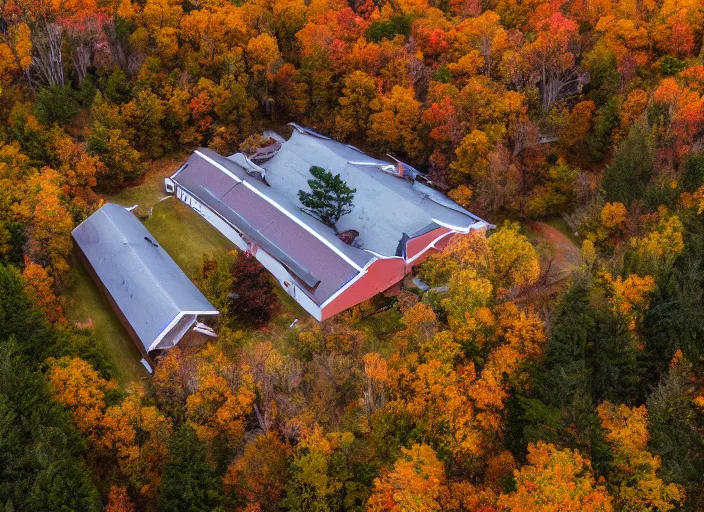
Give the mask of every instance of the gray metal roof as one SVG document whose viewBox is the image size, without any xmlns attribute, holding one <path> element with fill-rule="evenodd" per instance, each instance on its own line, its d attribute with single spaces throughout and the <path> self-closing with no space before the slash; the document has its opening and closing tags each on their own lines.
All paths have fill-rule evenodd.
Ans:
<svg viewBox="0 0 704 512">
<path fill-rule="evenodd" d="M 73 237 L 100 280 L 148 352 L 153 343 L 175 327 L 185 314 L 217 315 L 217 311 L 156 241 L 139 220 L 122 206 L 107 203 L 71 232 Z"/>
<path fill-rule="evenodd" d="M 273 158 L 260 165 L 267 171 L 266 180 L 276 192 L 285 197 L 291 210 L 298 210 L 300 206 L 297 195 L 298 190 L 309 190 L 307 182 L 311 177 L 309 170 L 312 165 L 319 166 L 341 176 L 348 186 L 356 189 L 353 211 L 340 219 L 336 226 L 340 232 L 353 229 L 361 233 L 354 245 L 384 256 L 394 256 L 404 233 L 408 235 L 423 231 L 430 226 L 447 225 L 463 229 L 478 223 L 488 225 L 482 220 L 459 206 L 443 194 L 415 180 L 402 178 L 397 175 L 383 171 L 383 167 L 396 167 L 396 161 L 376 159 L 351 146 L 328 138 L 309 129 L 293 125 L 295 129 L 290 138 Z"/>
</svg>

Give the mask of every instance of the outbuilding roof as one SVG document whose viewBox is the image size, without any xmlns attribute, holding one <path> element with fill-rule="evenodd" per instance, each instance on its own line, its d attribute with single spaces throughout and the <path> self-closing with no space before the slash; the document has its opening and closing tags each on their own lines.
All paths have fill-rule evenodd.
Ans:
<svg viewBox="0 0 704 512">
<path fill-rule="evenodd" d="M 183 272 L 137 218 L 123 207 L 109 202 L 102 207 L 72 231 L 73 238 L 100 281 L 142 344 L 146 352 L 160 348 L 158 343 L 168 333 L 179 325 L 187 315 L 218 315 L 217 311 Z"/>
</svg>

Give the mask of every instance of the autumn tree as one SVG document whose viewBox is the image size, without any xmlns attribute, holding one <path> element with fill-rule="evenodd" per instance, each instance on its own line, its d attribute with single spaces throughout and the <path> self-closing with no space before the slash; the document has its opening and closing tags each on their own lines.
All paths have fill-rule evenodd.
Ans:
<svg viewBox="0 0 704 512">
<path fill-rule="evenodd" d="M 342 507 L 341 498 L 345 490 L 343 476 L 339 471 L 343 468 L 340 464 L 345 464 L 344 451 L 349 449 L 354 437 L 350 432 L 335 432 L 325 433 L 319 425 L 313 425 L 305 430 L 294 450 L 293 457 L 289 470 L 289 476 L 286 488 L 286 495 L 283 501 L 284 506 L 296 510 L 327 510 Z"/>
<path fill-rule="evenodd" d="M 108 502 L 105 508 L 105 512 L 134 512 L 134 506 L 127 493 L 126 489 L 123 487 L 112 486 L 108 495 Z"/>
<path fill-rule="evenodd" d="M 395 462 L 392 470 L 375 480 L 373 493 L 368 502 L 368 510 L 396 512 L 415 509 L 427 511 L 442 511 L 441 501 L 442 495 L 445 491 L 446 482 L 444 467 L 433 450 L 426 444 L 415 444 L 409 448 L 402 449 L 402 456 Z"/>
<path fill-rule="evenodd" d="M 291 448 L 279 439 L 277 433 L 269 432 L 258 437 L 253 441 L 247 444 L 242 455 L 236 459 L 229 467 L 224 479 L 225 488 L 229 492 L 240 498 L 243 503 L 258 504 L 262 511 L 278 510 L 278 504 L 284 493 L 288 467 L 291 455 Z"/>
<path fill-rule="evenodd" d="M 378 146 L 381 150 L 395 152 L 403 156 L 414 158 L 419 158 L 424 150 L 422 142 L 416 132 L 416 128 L 420 121 L 420 102 L 416 100 L 412 89 L 399 86 L 394 86 L 390 94 L 378 98 L 370 103 L 371 108 L 377 112 L 371 115 L 369 119 L 370 123 L 368 133 L 370 140 Z"/>
<path fill-rule="evenodd" d="M 43 267 L 34 263 L 28 261 L 23 272 L 23 277 L 26 282 L 26 291 L 28 296 L 47 314 L 47 318 L 52 322 L 65 322 L 63 311 L 59 300 L 54 293 L 53 288 L 54 280 Z"/>
<path fill-rule="evenodd" d="M 373 112 L 372 106 L 377 98 L 377 86 L 373 77 L 362 71 L 355 71 L 343 79 L 344 86 L 339 101 L 341 107 L 336 119 L 337 132 L 343 137 L 351 137 L 360 141 L 366 136 L 370 116 Z"/>
<path fill-rule="evenodd" d="M 388 370 L 386 361 L 377 353 L 367 353 L 363 358 L 365 375 L 367 380 L 366 390 L 364 393 L 365 409 L 368 417 L 375 412 L 376 408 L 383 408 L 385 404 L 385 386 L 388 380 Z"/>
<path fill-rule="evenodd" d="M 659 457 L 651 454 L 647 449 L 649 434 L 647 428 L 647 411 L 645 406 L 629 408 L 625 405 L 616 405 L 609 402 L 605 402 L 599 405 L 598 410 L 607 439 L 613 450 L 615 470 L 609 479 L 616 489 L 615 494 L 618 505 L 625 509 L 658 510 L 668 511 L 674 509 L 684 501 L 685 495 L 683 488 L 676 484 L 666 484 L 659 476 L 661 461 Z"/>
<path fill-rule="evenodd" d="M 655 288 L 655 284 L 654 279 L 650 276 L 641 277 L 636 274 L 632 274 L 624 279 L 620 277 L 614 278 L 611 274 L 607 273 L 603 276 L 609 289 L 609 298 L 612 311 L 625 322 L 629 330 L 634 331 L 650 304 L 649 295 Z"/>
<path fill-rule="evenodd" d="M 455 238 L 444 252 L 438 256 L 431 257 L 424 271 L 427 278 L 432 282 L 441 282 L 449 279 L 453 271 L 471 268 L 476 272 L 477 276 L 488 280 L 494 288 L 505 291 L 515 288 L 524 288 L 536 282 L 539 276 L 540 268 L 537 252 L 526 237 L 520 233 L 518 224 L 507 224 L 487 237 L 481 232 L 473 232 L 469 236 Z"/>
<path fill-rule="evenodd" d="M 252 254 L 241 254 L 230 267 L 229 271 L 231 276 L 231 292 L 227 301 L 227 310 L 237 320 L 255 325 L 262 325 L 267 323 L 278 304 L 278 300 L 275 294 L 267 271 Z"/>
<path fill-rule="evenodd" d="M 576 451 L 558 449 L 553 445 L 540 442 L 528 446 L 527 464 L 515 472 L 516 490 L 508 494 L 502 494 L 498 500 L 498 509 L 508 511 L 525 511 L 541 509 L 551 509 L 567 511 L 575 511 L 582 510 L 608 512 L 614 510 L 611 498 L 604 487 L 595 481 L 590 462 Z"/>
<path fill-rule="evenodd" d="M 525 47 L 526 56 L 533 69 L 534 83 L 539 84 L 541 91 L 542 107 L 545 112 L 549 111 L 555 103 L 564 97 L 574 93 L 578 89 L 581 78 L 579 69 L 575 65 L 575 58 L 577 38 L 577 24 L 558 12 L 536 24 L 537 36 L 534 41 Z"/>
<path fill-rule="evenodd" d="M 194 390 L 186 399 L 185 417 L 200 440 L 211 443 L 221 439 L 229 447 L 239 447 L 244 440 L 245 426 L 245 415 L 250 412 L 254 395 L 252 388 L 252 378 L 247 368 L 238 366 L 215 347 L 210 345 L 200 353 L 196 362 L 195 377 L 197 383 Z"/>
</svg>

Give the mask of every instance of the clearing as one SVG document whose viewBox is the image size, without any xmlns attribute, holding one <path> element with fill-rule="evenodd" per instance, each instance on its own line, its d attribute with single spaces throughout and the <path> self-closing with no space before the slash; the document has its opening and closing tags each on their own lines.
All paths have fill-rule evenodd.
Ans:
<svg viewBox="0 0 704 512">
<path fill-rule="evenodd" d="M 548 286 L 558 283 L 568 277 L 576 267 L 582 263 L 581 251 L 576 243 L 576 238 L 571 234 L 566 234 L 562 229 L 569 229 L 565 223 L 556 225 L 555 222 L 531 222 L 528 226 L 533 243 L 542 249 L 543 255 L 541 263 L 542 271 L 546 273 L 543 279 L 543 283 Z"/>
</svg>

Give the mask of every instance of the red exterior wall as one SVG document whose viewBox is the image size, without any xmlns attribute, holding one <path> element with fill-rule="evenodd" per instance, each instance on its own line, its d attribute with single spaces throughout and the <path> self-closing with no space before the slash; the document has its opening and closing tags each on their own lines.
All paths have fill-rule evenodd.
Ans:
<svg viewBox="0 0 704 512">
<path fill-rule="evenodd" d="M 430 232 L 415 238 L 408 240 L 406 248 L 407 259 L 396 258 L 380 259 L 376 260 L 367 268 L 367 272 L 322 309 L 322 320 L 329 318 L 370 298 L 379 293 L 387 290 L 404 279 L 405 275 L 411 272 L 413 267 L 421 263 L 432 254 L 444 250 L 455 236 L 467 236 L 444 227 L 440 227 Z M 431 245 L 438 237 L 442 237 L 432 247 Z M 414 256 L 418 256 L 415 260 L 409 263 Z"/>
<path fill-rule="evenodd" d="M 440 236 L 449 232 L 450 232 L 450 229 L 443 227 L 439 227 L 427 233 L 411 239 L 407 241 L 406 248 L 406 258 L 411 259 L 416 255 L 423 251 L 427 247 L 436 239 Z"/>
<path fill-rule="evenodd" d="M 452 234 L 447 235 L 449 236 L 444 237 L 435 244 L 435 248 L 439 251 L 441 251 L 445 249 L 455 237 L 460 236 L 468 236 L 460 233 L 454 233 Z"/>
<path fill-rule="evenodd" d="M 342 311 L 358 304 L 389 288 L 405 277 L 406 262 L 401 258 L 377 259 L 367 268 L 367 272 L 360 278 L 324 307 L 322 311 L 322 319 L 324 320 Z"/>
</svg>

